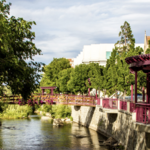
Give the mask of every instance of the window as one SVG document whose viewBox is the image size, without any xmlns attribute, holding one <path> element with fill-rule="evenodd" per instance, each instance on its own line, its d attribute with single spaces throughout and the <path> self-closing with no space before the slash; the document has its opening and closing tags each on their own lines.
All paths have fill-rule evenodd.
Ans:
<svg viewBox="0 0 150 150">
<path fill-rule="evenodd" d="M 108 51 L 106 53 L 106 59 L 109 59 L 111 55 L 111 53 L 112 52 Z"/>
</svg>

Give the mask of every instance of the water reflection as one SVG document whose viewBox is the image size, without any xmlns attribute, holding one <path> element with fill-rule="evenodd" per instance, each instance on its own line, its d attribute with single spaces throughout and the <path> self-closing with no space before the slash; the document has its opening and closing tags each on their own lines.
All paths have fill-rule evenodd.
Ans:
<svg viewBox="0 0 150 150">
<path fill-rule="evenodd" d="M 47 121 L 41 121 L 39 117 L 31 116 L 31 119 L 25 120 L 2 120 L 2 125 L 0 128 L 0 148 L 6 149 L 7 150 L 11 149 L 32 150 L 63 150 L 91 150 L 95 149 L 102 150 L 106 150 L 106 148 L 102 147 L 99 146 L 99 140 L 105 139 L 104 137 L 98 134 L 94 131 L 83 127 L 75 123 L 71 125 L 66 125 L 60 128 L 56 127 L 53 127 L 51 123 Z M 86 137 L 81 138 L 77 138 L 76 136 L 80 136 L 81 135 Z"/>
</svg>

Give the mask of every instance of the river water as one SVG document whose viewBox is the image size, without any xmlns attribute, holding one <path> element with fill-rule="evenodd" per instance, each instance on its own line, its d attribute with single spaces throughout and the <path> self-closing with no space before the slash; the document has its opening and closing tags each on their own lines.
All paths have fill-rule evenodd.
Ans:
<svg viewBox="0 0 150 150">
<path fill-rule="evenodd" d="M 66 125 L 62 127 L 53 127 L 51 123 L 47 121 L 43 121 L 38 117 L 34 115 L 29 119 L 19 120 L 1 120 L 2 126 L 1 124 L 0 131 L 0 149 L 7 150 L 108 150 L 108 148 L 102 147 L 100 147 L 99 139 L 100 140 L 106 139 L 106 138 L 94 131 L 87 128 L 81 126 L 75 123 Z M 76 135 L 81 135 L 86 137 L 83 138 L 76 138 L 75 134 Z"/>
</svg>

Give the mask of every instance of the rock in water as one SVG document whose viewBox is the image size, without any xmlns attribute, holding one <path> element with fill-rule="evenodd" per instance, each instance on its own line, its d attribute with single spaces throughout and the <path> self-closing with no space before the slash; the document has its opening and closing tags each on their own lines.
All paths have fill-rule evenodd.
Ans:
<svg viewBox="0 0 150 150">
<path fill-rule="evenodd" d="M 115 143 L 117 143 L 117 142 L 113 137 L 109 137 L 106 141 L 103 142 L 104 145 L 111 145 Z"/>
<path fill-rule="evenodd" d="M 61 119 L 54 119 L 53 122 L 53 126 L 63 126 L 64 124 Z"/>
</svg>

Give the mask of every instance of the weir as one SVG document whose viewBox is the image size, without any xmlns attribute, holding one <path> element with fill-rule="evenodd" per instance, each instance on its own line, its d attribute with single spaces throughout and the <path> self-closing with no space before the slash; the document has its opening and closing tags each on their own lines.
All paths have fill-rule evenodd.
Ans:
<svg viewBox="0 0 150 150">
<path fill-rule="evenodd" d="M 112 137 L 118 141 L 125 146 L 125 150 L 150 150 L 150 143 L 149 145 L 150 139 L 150 125 L 146 125 L 141 123 L 137 123 L 133 118 L 135 118 L 135 113 L 130 113 L 122 110 L 118 110 L 118 111 L 113 113 L 109 113 L 106 109 L 99 106 L 96 106 L 95 108 L 87 106 L 81 106 L 77 109 L 76 110 L 76 106 L 71 106 L 72 110 L 72 113 L 73 121 L 82 125 L 90 128 L 108 137 Z"/>
</svg>

